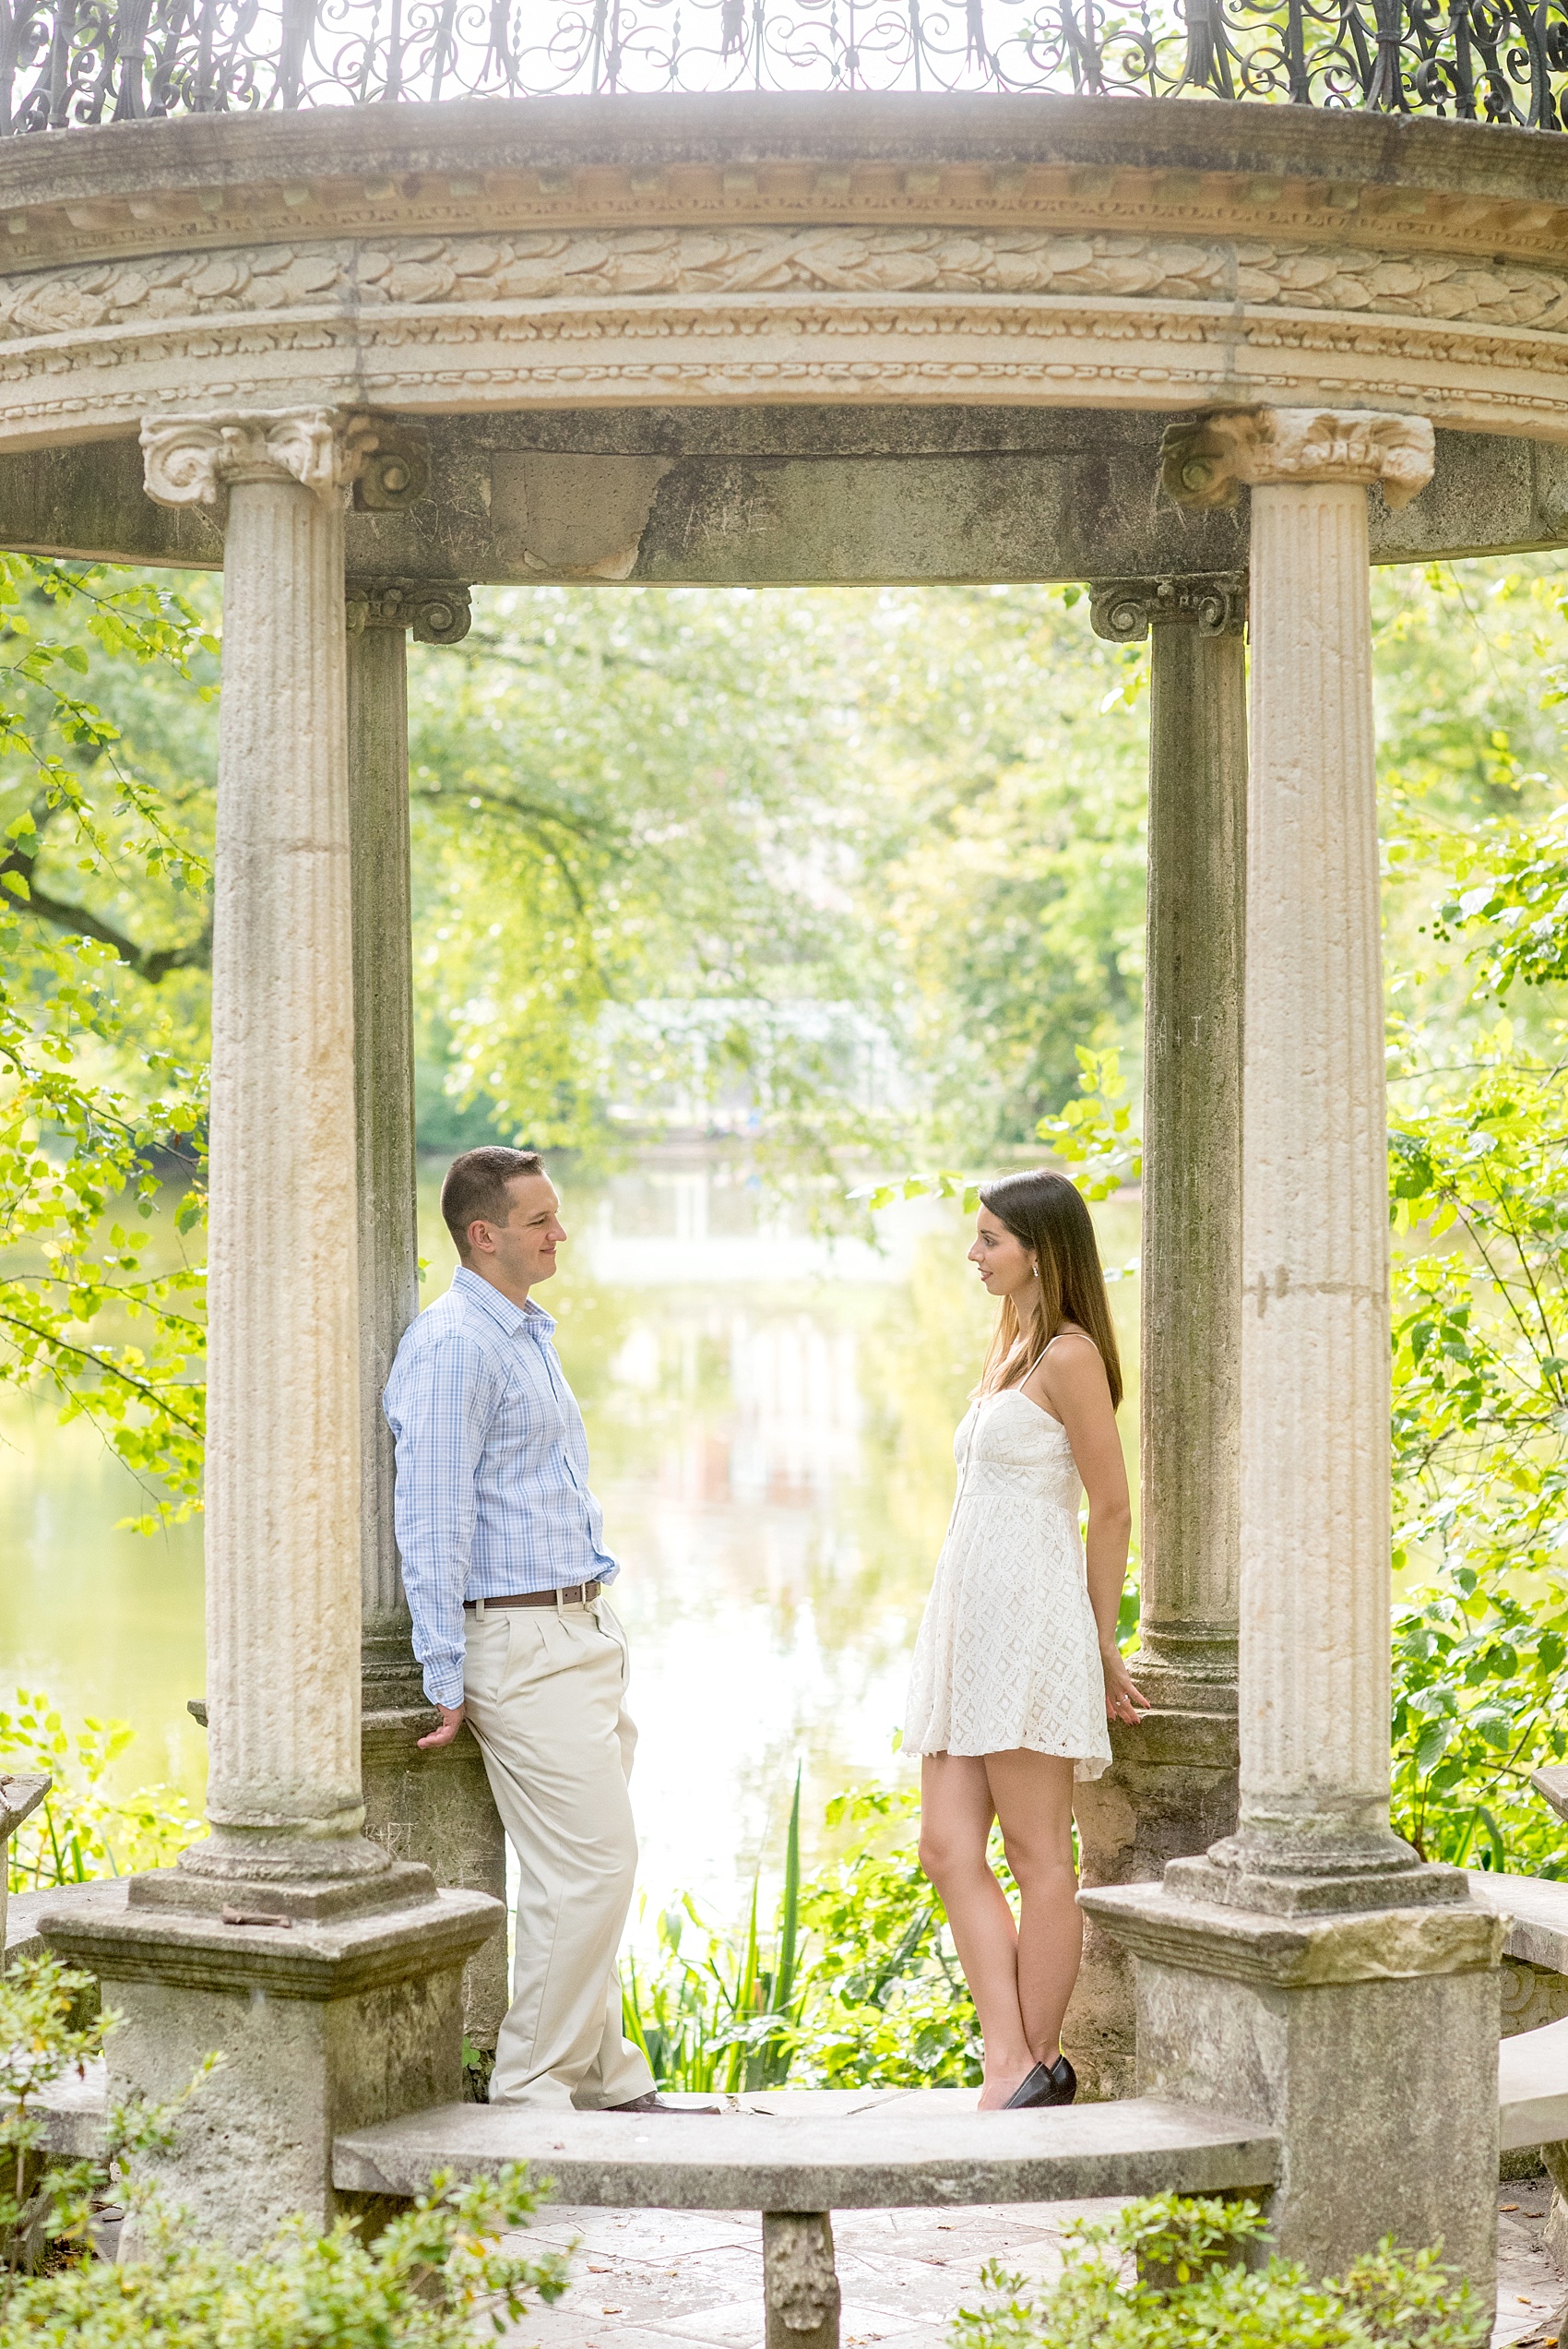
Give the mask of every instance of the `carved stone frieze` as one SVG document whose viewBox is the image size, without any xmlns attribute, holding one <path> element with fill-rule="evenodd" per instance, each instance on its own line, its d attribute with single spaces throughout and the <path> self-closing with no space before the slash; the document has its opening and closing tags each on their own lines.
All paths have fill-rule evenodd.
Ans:
<svg viewBox="0 0 1568 2349">
<path fill-rule="evenodd" d="M 1090 621 L 1096 634 L 1112 642 L 1142 641 L 1153 626 L 1178 620 L 1194 626 L 1201 636 L 1217 636 L 1241 632 L 1246 622 L 1247 579 L 1243 571 L 1091 582 L 1090 589 Z"/>
<path fill-rule="evenodd" d="M 1162 485 L 1176 503 L 1196 509 L 1233 504 L 1242 484 L 1276 483 L 1378 483 L 1389 506 L 1406 506 L 1431 480 L 1436 453 L 1433 427 L 1427 416 L 1308 408 L 1273 407 L 1215 411 L 1194 424 L 1171 427 L 1162 448 Z"/>
<path fill-rule="evenodd" d="M 239 294 L 204 292 L 195 310 L 176 302 L 0 343 L 0 446 L 89 438 L 189 404 L 223 415 L 367 406 L 385 411 L 742 400 L 989 400 L 1206 411 L 1250 397 L 1277 409 L 1423 411 L 1446 427 L 1568 437 L 1568 331 L 1238 302 L 1217 278 L 1211 300 L 1172 287 L 1162 244 L 1158 291 L 1084 292 L 1032 271 L 1045 247 L 1053 268 L 1068 241 L 1030 232 L 651 232 L 639 260 L 645 290 L 611 293 L 588 268 L 570 292 L 527 294 L 496 258 L 528 242 L 588 249 L 585 238 L 488 239 L 486 269 L 448 285 L 443 272 L 459 257 L 478 263 L 478 240 L 401 240 L 401 299 L 378 300 L 351 281 L 352 245 L 335 248 L 339 280 L 306 271 L 293 300 L 232 316 L 220 308 Z M 814 279 L 732 288 L 724 275 L 743 245 L 753 280 L 763 238 L 811 257 Z M 406 502 L 420 486 L 404 453 L 355 493 L 362 504 Z M 999 280 L 988 297 L 956 264 L 986 253 Z M 926 272 L 934 252 L 956 275 L 951 295 L 932 295 Z M 629 270 L 635 254 L 606 233 L 591 242 Z M 118 264 L 96 272 L 94 302 L 111 297 Z M 40 298 L 47 273 L 0 282 Z M 853 250 L 876 263 L 862 281 L 849 264 Z M 828 250 L 837 252 L 838 280 L 829 282 Z"/>
<path fill-rule="evenodd" d="M 409 580 L 405 578 L 349 578 L 346 590 L 346 621 L 350 635 L 369 627 L 409 628 L 417 642 L 453 645 L 467 637 L 471 622 L 471 593 L 468 584 Z"/>
<path fill-rule="evenodd" d="M 996 228 L 779 227 L 608 229 L 597 234 L 545 230 L 503 237 L 417 237 L 240 247 L 21 273 L 0 280 L 0 341 L 23 340 L 132 323 L 287 312 L 645 297 L 689 294 L 986 292 L 1172 301 L 1477 323 L 1568 335 L 1568 274 L 1530 264 L 1260 241 Z"/>
</svg>

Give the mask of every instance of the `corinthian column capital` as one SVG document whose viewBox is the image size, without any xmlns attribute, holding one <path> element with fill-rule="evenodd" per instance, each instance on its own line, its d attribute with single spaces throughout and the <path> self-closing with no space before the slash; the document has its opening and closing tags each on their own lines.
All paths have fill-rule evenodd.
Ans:
<svg viewBox="0 0 1568 2349">
<path fill-rule="evenodd" d="M 172 507 L 219 504 L 231 484 L 241 482 L 294 482 L 327 500 L 339 501 L 350 488 L 361 483 L 365 503 L 383 509 L 411 503 L 422 492 L 426 474 L 408 432 L 362 412 L 328 408 L 145 418 L 140 432 L 146 491 L 154 501 Z"/>
<path fill-rule="evenodd" d="M 1406 506 L 1431 480 L 1434 460 L 1434 428 L 1426 417 L 1372 411 L 1259 408 L 1212 412 L 1195 423 L 1170 427 L 1162 445 L 1162 485 L 1175 503 L 1196 509 L 1235 504 L 1241 485 L 1380 483 L 1389 507 Z"/>
</svg>

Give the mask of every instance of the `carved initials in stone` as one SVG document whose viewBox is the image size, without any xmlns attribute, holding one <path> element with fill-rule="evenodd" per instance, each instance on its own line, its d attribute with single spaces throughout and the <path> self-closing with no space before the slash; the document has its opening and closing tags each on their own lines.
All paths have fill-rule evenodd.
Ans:
<svg viewBox="0 0 1568 2349">
<path fill-rule="evenodd" d="M 1162 579 L 1141 578 L 1092 582 L 1090 586 L 1090 616 L 1095 634 L 1113 642 L 1141 641 L 1148 635 L 1151 624 L 1180 620 L 1194 626 L 1199 635 L 1209 637 L 1240 632 L 1245 625 L 1247 588 L 1245 572 L 1181 575 Z"/>
<path fill-rule="evenodd" d="M 1162 485 L 1176 504 L 1198 509 L 1235 504 L 1241 483 L 1379 482 L 1389 507 L 1406 506 L 1431 479 L 1435 447 L 1433 426 L 1426 417 L 1367 411 L 1259 408 L 1212 412 L 1194 424 L 1170 427 L 1162 446 Z"/>
</svg>

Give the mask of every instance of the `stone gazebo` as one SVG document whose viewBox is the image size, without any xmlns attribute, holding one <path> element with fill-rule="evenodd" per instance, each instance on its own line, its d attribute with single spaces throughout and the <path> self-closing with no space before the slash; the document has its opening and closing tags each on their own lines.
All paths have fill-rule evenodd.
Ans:
<svg viewBox="0 0 1568 2349">
<path fill-rule="evenodd" d="M 164 71 L 129 38 L 92 83 L 59 32 L 14 137 L 1 151 L 0 539 L 45 553 L 225 569 L 213 1032 L 211 1433 L 208 1559 L 211 1835 L 172 1869 L 59 1901 L 43 1930 L 124 2011 L 113 2083 L 165 2093 L 213 2046 L 230 2058 L 184 2120 L 172 2174 L 203 2224 L 249 2245 L 291 2208 L 315 2219 L 415 2188 L 433 2164 L 536 2153 L 576 2200 L 753 2203 L 771 2219 L 778 2340 L 827 2341 L 835 2307 L 821 2214 L 837 2202 L 994 2200 L 1170 2185 L 1266 2191 L 1281 2246 L 1328 2270 L 1385 2234 L 1447 2247 L 1484 2289 L 1493 2260 L 1501 1920 L 1458 1871 L 1421 1866 L 1388 1828 L 1387 1220 L 1368 565 L 1568 543 L 1568 148 L 1539 130 L 1410 114 L 1416 65 L 1373 39 L 1359 110 L 1045 93 L 502 96 L 309 109 L 295 15 L 274 80 Z M 975 2117 L 916 2096 L 838 2120 L 552 2121 L 458 2105 L 461 2028 L 482 2045 L 503 2002 L 500 1838 L 471 1743 L 429 1757 L 398 1583 L 379 1387 L 415 1299 L 404 641 L 459 639 L 477 581 L 1089 580 L 1102 634 L 1153 638 L 1144 1380 L 1145 1681 L 1158 1706 L 1082 1811 L 1092 1948 L 1068 2042 L 1103 2101 L 1061 2114 Z M 1229 95 L 1235 54 L 1221 46 L 1187 76 Z"/>
</svg>

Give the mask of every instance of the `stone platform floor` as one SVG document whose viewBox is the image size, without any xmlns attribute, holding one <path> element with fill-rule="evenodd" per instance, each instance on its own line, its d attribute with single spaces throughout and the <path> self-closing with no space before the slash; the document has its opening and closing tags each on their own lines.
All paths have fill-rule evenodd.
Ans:
<svg viewBox="0 0 1568 2349">
<path fill-rule="evenodd" d="M 761 2349 L 764 2335 L 760 2220 L 747 2213 L 550 2208 L 526 2239 L 564 2250 L 576 2240 L 572 2288 L 553 2308 L 533 2310 L 508 2336 L 516 2349 L 537 2343 L 540 2349 Z M 837 2213 L 834 2224 L 843 2301 L 841 2337 L 846 2348 L 941 2349 L 948 2321 L 960 2304 L 976 2305 L 981 2266 L 992 2258 L 1031 2278 L 1048 2279 L 1059 2270 L 1062 2229 L 1071 2218 L 1108 2214 L 1116 2205 L 1104 2201 L 947 2210 L 865 2211 Z M 1544 2340 L 1568 2284 L 1539 2244 L 1550 2191 L 1543 2177 L 1500 2188 L 1500 2274 L 1494 2349 L 1527 2349 Z"/>
</svg>

